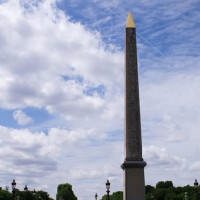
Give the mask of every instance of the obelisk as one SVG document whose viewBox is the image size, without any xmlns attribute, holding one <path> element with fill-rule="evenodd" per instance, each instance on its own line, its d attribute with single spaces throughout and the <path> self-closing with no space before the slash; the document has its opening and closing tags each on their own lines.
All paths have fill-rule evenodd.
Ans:
<svg viewBox="0 0 200 200">
<path fill-rule="evenodd" d="M 126 26 L 125 35 L 125 159 L 122 165 L 124 172 L 124 200 L 145 200 L 145 192 L 144 169 L 145 165 L 146 167 L 146 162 L 143 161 L 142 154 L 141 124 L 140 119 L 140 106 L 139 95 L 138 72 L 137 59 L 136 36 L 136 29 L 135 24 L 132 17 L 131 12 L 129 12 Z"/>
</svg>

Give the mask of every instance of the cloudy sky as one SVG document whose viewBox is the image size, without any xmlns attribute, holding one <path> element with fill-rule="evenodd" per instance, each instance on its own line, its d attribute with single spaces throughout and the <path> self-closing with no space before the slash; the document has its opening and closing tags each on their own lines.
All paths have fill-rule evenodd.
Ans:
<svg viewBox="0 0 200 200">
<path fill-rule="evenodd" d="M 166 1 L 152 0 L 44 0 L 0 0 L 0 158 L 0 186 L 5 187 L 15 178 L 19 189 L 23 189 L 24 185 L 28 184 L 29 189 L 45 190 L 55 197 L 57 184 L 68 182 L 73 185 L 73 190 L 80 200 L 94 199 L 96 191 L 100 198 L 105 192 L 105 183 L 108 177 L 111 183 L 111 192 L 123 189 L 123 173 L 120 167 L 124 159 L 124 146 L 123 142 L 124 122 L 124 32 L 128 11 L 131 10 L 137 29 L 137 39 L 140 91 L 143 146 L 143 157 L 148 164 L 145 170 L 145 183 L 154 185 L 161 180 L 172 180 L 175 185 L 193 184 L 195 178 L 200 179 L 199 173 L 200 167 L 200 86 L 200 39 L 200 0 L 170 0 Z"/>
</svg>

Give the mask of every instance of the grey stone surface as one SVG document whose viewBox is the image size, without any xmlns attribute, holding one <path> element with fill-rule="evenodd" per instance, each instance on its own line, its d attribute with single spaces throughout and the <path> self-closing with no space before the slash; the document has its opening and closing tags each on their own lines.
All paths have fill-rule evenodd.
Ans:
<svg viewBox="0 0 200 200">
<path fill-rule="evenodd" d="M 144 176 L 144 169 L 142 168 L 129 168 L 125 170 L 124 171 L 124 200 L 145 200 L 145 190 L 144 183 L 145 185 Z"/>
<path fill-rule="evenodd" d="M 124 173 L 124 200 L 145 200 L 145 192 L 144 169 L 145 165 L 146 167 L 146 162 L 143 161 L 142 154 L 141 124 L 140 119 L 140 108 L 139 93 L 138 72 L 137 59 L 136 36 L 136 32 L 135 28 L 126 28 L 125 37 L 125 160 L 122 166 Z"/>
<path fill-rule="evenodd" d="M 136 33 L 135 28 L 126 28 L 125 39 L 125 148 L 125 156 L 126 160 L 142 160 L 142 147 L 141 132 L 140 111 L 139 95 L 138 72 L 137 61 L 136 38 Z"/>
<path fill-rule="evenodd" d="M 122 169 L 131 168 L 144 168 L 146 166 L 146 162 L 142 161 L 125 161 L 121 166 Z"/>
</svg>

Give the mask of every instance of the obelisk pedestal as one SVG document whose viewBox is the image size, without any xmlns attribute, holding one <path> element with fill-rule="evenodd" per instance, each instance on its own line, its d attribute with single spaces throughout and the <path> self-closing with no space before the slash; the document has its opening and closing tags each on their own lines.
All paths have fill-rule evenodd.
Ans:
<svg viewBox="0 0 200 200">
<path fill-rule="evenodd" d="M 129 13 L 126 27 L 125 36 L 125 160 L 122 166 L 124 173 L 124 200 L 145 200 L 145 192 L 144 169 L 145 165 L 146 167 L 146 162 L 143 161 L 142 154 L 141 124 L 140 119 L 140 108 L 139 95 L 138 72 L 137 59 L 136 36 L 136 31 L 134 22 L 130 11 Z"/>
</svg>

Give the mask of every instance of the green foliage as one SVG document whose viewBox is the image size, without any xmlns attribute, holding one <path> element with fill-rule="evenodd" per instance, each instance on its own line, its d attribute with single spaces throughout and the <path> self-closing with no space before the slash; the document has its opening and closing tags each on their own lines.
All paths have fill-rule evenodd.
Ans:
<svg viewBox="0 0 200 200">
<path fill-rule="evenodd" d="M 68 184 L 70 183 L 67 183 L 63 184 L 59 184 L 57 188 L 57 191 L 56 200 L 77 200 L 77 198 L 74 193 L 72 189 L 72 185 Z"/>
<path fill-rule="evenodd" d="M 21 199 L 20 197 L 22 192 L 18 189 L 14 189 L 14 191 L 12 193 L 12 200 L 14 197 L 14 200 L 19 200 L 17 199 L 21 200 Z M 24 200 L 24 199 L 23 197 L 22 200 Z"/>
<path fill-rule="evenodd" d="M 116 191 L 118 192 L 114 192 L 114 193 L 110 195 L 110 200 L 123 200 L 123 192 L 121 191 Z M 104 195 L 102 198 L 102 200 L 107 200 L 107 198 L 108 200 L 107 195 Z"/>
<path fill-rule="evenodd" d="M 159 188 L 155 190 L 154 194 L 154 198 L 157 200 L 164 200 L 165 198 L 166 193 L 167 195 L 167 190 L 164 188 Z"/>
<path fill-rule="evenodd" d="M 103 195 L 101 200 L 107 200 L 107 195 Z"/>
<path fill-rule="evenodd" d="M 195 191 L 193 186 L 189 186 L 189 185 L 182 187 L 174 187 L 172 181 L 161 181 L 156 184 L 156 188 L 152 188 L 154 187 L 148 185 L 146 186 L 145 187 L 146 196 L 146 200 L 184 200 L 185 198 L 185 192 L 187 192 L 188 200 L 195 200 Z M 198 194 L 200 197 L 200 186 L 198 189 Z M 153 199 L 152 197 L 153 195 Z"/>
<path fill-rule="evenodd" d="M 165 188 L 164 181 L 161 181 L 156 184 L 156 189 Z"/>
<path fill-rule="evenodd" d="M 167 181 L 163 182 L 165 181 L 161 181 L 156 184 L 156 189 L 163 188 L 168 188 L 173 187 L 173 185 L 172 181 Z"/>
<path fill-rule="evenodd" d="M 18 196 L 19 198 L 19 200 L 34 200 L 33 193 L 30 191 L 19 191 L 17 192 L 16 192 L 15 196 Z"/>
<path fill-rule="evenodd" d="M 176 194 L 172 193 L 167 193 L 165 196 L 164 200 L 179 200 L 179 199 L 177 196 Z M 180 199 L 180 200 L 184 200 L 182 199 Z"/>
<path fill-rule="evenodd" d="M 11 193 L 8 191 L 4 190 L 0 190 L 0 200 L 11 200 Z"/>
<path fill-rule="evenodd" d="M 186 200 L 196 200 L 194 186 L 189 186 L 189 185 L 182 187 L 174 187 L 172 181 L 161 181 L 156 184 L 156 187 L 150 186 L 152 185 L 147 185 L 145 186 L 145 190 L 146 200 L 185 200 L 185 192 L 187 192 L 188 199 Z M 117 191 L 119 192 L 114 192 L 114 193 L 110 195 L 110 200 L 123 200 L 123 192 L 121 191 Z M 198 199 L 200 199 L 200 185 L 197 190 Z M 107 200 L 107 195 L 104 195 L 101 200 Z"/>
<path fill-rule="evenodd" d="M 154 187 L 150 185 L 146 185 L 145 188 L 145 193 L 153 193 L 155 189 Z"/>
<path fill-rule="evenodd" d="M 116 191 L 118 192 L 114 192 L 111 196 L 110 200 L 123 200 L 123 192 L 121 191 Z"/>
<path fill-rule="evenodd" d="M 49 200 L 49 194 L 47 192 L 43 191 L 37 191 L 36 194 L 36 196 L 40 196 L 41 198 L 41 199 L 45 200 Z"/>
<path fill-rule="evenodd" d="M 14 189 L 14 192 L 12 193 L 8 191 L 4 190 L 0 190 L 0 200 L 52 200 L 54 199 L 50 198 L 48 193 L 44 191 L 37 191 L 34 197 L 33 191 L 21 191 L 17 189 Z"/>
</svg>

